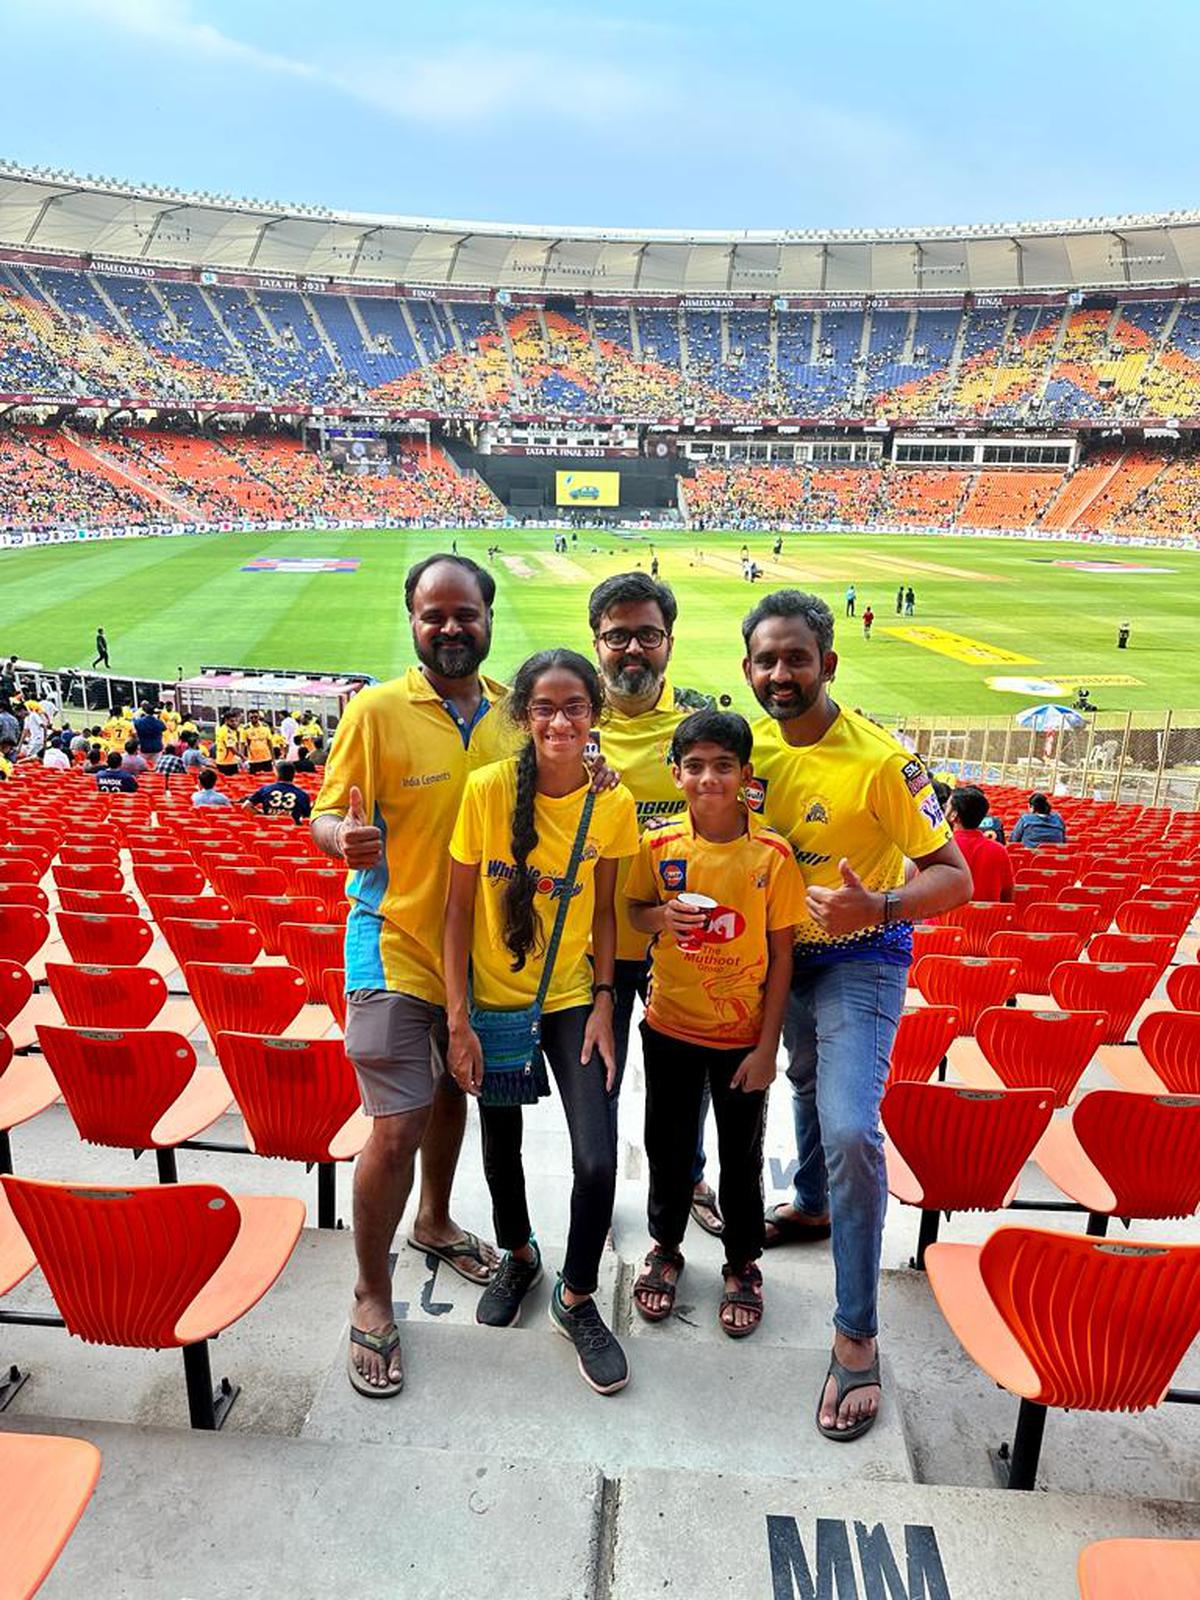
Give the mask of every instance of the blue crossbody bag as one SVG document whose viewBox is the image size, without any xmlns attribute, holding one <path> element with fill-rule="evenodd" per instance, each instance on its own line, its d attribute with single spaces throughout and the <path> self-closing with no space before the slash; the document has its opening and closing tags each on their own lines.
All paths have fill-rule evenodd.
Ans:
<svg viewBox="0 0 1200 1600">
<path fill-rule="evenodd" d="M 566 921 L 594 807 L 595 793 L 589 789 L 584 802 L 552 932 L 545 954 L 540 982 L 533 1004 L 519 1009 L 491 1009 L 469 1004 L 469 1024 L 480 1041 L 484 1069 L 479 1101 L 490 1106 L 530 1105 L 549 1094 L 549 1082 L 540 1043 L 542 1011 Z"/>
</svg>

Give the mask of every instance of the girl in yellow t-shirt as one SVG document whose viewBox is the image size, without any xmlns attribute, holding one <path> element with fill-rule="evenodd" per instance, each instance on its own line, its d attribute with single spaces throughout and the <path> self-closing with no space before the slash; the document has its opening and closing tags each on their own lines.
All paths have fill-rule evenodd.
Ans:
<svg viewBox="0 0 1200 1600">
<path fill-rule="evenodd" d="M 462 1088 L 477 1095 L 482 1081 L 482 1050 L 468 1020 L 468 962 L 475 1001 L 490 1009 L 519 1008 L 533 1002 L 589 785 L 584 755 L 603 703 L 599 679 L 592 664 L 573 651 L 557 649 L 530 657 L 516 673 L 505 708 L 528 737 L 518 757 L 482 768 L 469 776 L 450 848 L 452 863 L 444 936 L 450 1070 Z M 575 1344 L 583 1377 L 598 1393 L 613 1393 L 629 1380 L 624 1352 L 602 1320 L 593 1298 L 616 1190 L 615 1061 L 612 1021 L 617 861 L 637 852 L 635 802 L 620 784 L 596 797 L 542 1017 L 541 1047 L 558 1087 L 571 1134 L 574 1174 L 566 1259 L 551 1301 L 551 1321 Z M 541 1276 L 541 1256 L 531 1230 L 521 1157 L 522 1109 L 480 1104 L 485 1173 L 491 1193 L 497 1237 L 506 1254 L 478 1304 L 477 1321 L 503 1327 L 518 1321 L 522 1298 Z"/>
</svg>

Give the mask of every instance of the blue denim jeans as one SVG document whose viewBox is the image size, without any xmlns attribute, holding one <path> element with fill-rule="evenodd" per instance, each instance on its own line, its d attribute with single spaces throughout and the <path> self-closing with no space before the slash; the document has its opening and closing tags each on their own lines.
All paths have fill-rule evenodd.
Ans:
<svg viewBox="0 0 1200 1600">
<path fill-rule="evenodd" d="M 874 960 L 848 960 L 824 966 L 796 968 L 784 1029 L 798 1162 L 792 1199 L 798 1210 L 817 1215 L 830 1211 L 836 1295 L 834 1326 L 852 1338 L 874 1337 L 877 1332 L 877 1293 L 887 1186 L 879 1112 L 893 1040 L 903 1006 L 907 968 Z"/>
</svg>

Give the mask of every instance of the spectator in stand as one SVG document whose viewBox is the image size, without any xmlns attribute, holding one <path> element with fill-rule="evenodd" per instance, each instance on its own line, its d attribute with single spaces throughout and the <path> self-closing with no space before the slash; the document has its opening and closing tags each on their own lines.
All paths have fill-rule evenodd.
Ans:
<svg viewBox="0 0 1200 1600">
<path fill-rule="evenodd" d="M 97 772 L 96 779 L 98 791 L 104 793 L 130 793 L 137 792 L 139 785 L 133 772 L 123 769 L 123 757 L 118 751 L 112 751 L 107 754 L 105 767 Z"/>
<path fill-rule="evenodd" d="M 157 758 L 155 764 L 155 771 L 164 776 L 180 775 L 185 773 L 186 769 L 183 761 L 180 757 L 177 746 L 173 744 L 166 744 Z"/>
<path fill-rule="evenodd" d="M 902 583 L 897 591 L 896 598 L 895 611 L 896 615 L 902 614 L 905 598 L 905 589 Z"/>
<path fill-rule="evenodd" d="M 1029 810 L 1017 820 L 1011 835 L 1011 843 L 1023 843 L 1032 848 L 1045 844 L 1056 844 L 1066 842 L 1066 827 L 1062 816 L 1052 809 L 1050 802 L 1044 793 L 1034 792 L 1029 798 Z"/>
<path fill-rule="evenodd" d="M 125 741 L 123 754 L 120 760 L 120 765 L 122 769 L 137 776 L 149 770 L 150 764 L 140 752 L 139 742 L 136 737 L 132 736 Z"/>
<path fill-rule="evenodd" d="M 0 779 L 7 779 L 11 777 L 16 759 L 16 741 L 7 736 L 0 736 Z"/>
<path fill-rule="evenodd" d="M 20 720 L 12 713 L 10 699 L 4 695 L 0 700 L 0 739 L 9 739 L 15 747 L 20 741 L 22 732 Z"/>
<path fill-rule="evenodd" d="M 980 824 L 980 830 L 984 835 L 1000 845 L 1004 845 L 1006 841 L 1006 835 L 1003 823 L 999 816 L 992 812 L 989 804 L 989 812 Z"/>
<path fill-rule="evenodd" d="M 188 730 L 181 733 L 180 755 L 183 768 L 186 772 L 198 772 L 208 765 L 207 759 L 200 747 L 199 734 L 194 730 Z"/>
<path fill-rule="evenodd" d="M 141 715 L 136 718 L 133 725 L 142 755 L 154 766 L 154 759 L 162 752 L 166 725 L 148 701 L 143 701 L 140 708 Z"/>
<path fill-rule="evenodd" d="M 241 748 L 247 763 L 247 770 L 252 773 L 270 772 L 277 741 L 271 727 L 262 720 L 262 713 L 256 709 L 251 711 L 248 724 L 242 731 Z"/>
<path fill-rule="evenodd" d="M 981 828 L 989 813 L 989 803 L 985 794 L 976 786 L 966 785 L 954 789 L 950 795 L 948 813 L 954 838 L 971 872 L 973 886 L 972 901 L 1011 902 L 1013 898 L 1013 868 L 1005 848 L 985 835 Z"/>
<path fill-rule="evenodd" d="M 241 765 L 239 750 L 240 736 L 239 726 L 240 714 L 235 710 L 229 710 L 224 713 L 216 731 L 213 755 L 217 771 L 226 776 L 237 775 Z"/>
<path fill-rule="evenodd" d="M 300 744 L 311 751 L 314 747 L 315 741 L 321 737 L 323 731 L 320 723 L 314 714 L 309 713 L 297 730 Z"/>
<path fill-rule="evenodd" d="M 306 791 L 294 783 L 296 769 L 293 763 L 281 761 L 276 764 L 276 778 L 274 782 L 261 787 L 241 803 L 246 807 L 259 810 L 269 817 L 290 816 L 297 827 L 308 819 L 311 810 L 311 800 Z"/>
<path fill-rule="evenodd" d="M 288 711 L 280 722 L 278 733 L 282 746 L 282 756 L 284 760 L 291 761 L 295 760 L 300 722 L 299 714 Z"/>
<path fill-rule="evenodd" d="M 38 703 L 30 701 L 27 705 L 19 750 L 21 756 L 31 759 L 39 758 L 43 752 L 49 727 L 49 721 L 43 714 Z"/>
<path fill-rule="evenodd" d="M 106 765 L 106 757 L 101 743 L 95 742 L 89 748 L 82 767 L 83 772 L 88 775 L 95 775 L 104 769 Z"/>
<path fill-rule="evenodd" d="M 69 746 L 69 754 L 73 763 L 80 764 L 86 759 L 92 736 L 96 730 L 82 730 L 71 738 Z"/>
<path fill-rule="evenodd" d="M 323 735 L 318 732 L 314 739 L 310 753 L 310 757 L 316 768 L 323 768 L 326 763 L 328 752 Z"/>
<path fill-rule="evenodd" d="M 229 796 L 217 789 L 218 771 L 212 767 L 206 767 L 198 773 L 198 786 L 192 797 L 193 807 L 207 807 L 211 806 L 230 807 L 232 802 Z"/>
<path fill-rule="evenodd" d="M 70 770 L 71 764 L 70 758 L 63 748 L 60 737 L 56 736 L 51 738 L 42 760 L 43 767 L 55 770 L 65 771 Z"/>
<path fill-rule="evenodd" d="M 314 774 L 319 770 L 313 760 L 312 754 L 304 745 L 298 745 L 296 756 L 293 764 L 295 772 L 299 774 Z"/>
</svg>

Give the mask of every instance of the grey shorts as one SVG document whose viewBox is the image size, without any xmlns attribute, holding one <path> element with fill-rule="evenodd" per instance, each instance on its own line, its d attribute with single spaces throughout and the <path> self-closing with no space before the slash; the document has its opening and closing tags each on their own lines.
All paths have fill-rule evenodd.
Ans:
<svg viewBox="0 0 1200 1600">
<path fill-rule="evenodd" d="M 444 1008 L 409 994 L 375 989 L 362 989 L 348 993 L 345 1047 L 356 1073 L 364 1112 L 370 1117 L 394 1115 L 430 1106 L 440 1079 L 444 1078 L 448 1036 Z"/>
</svg>

